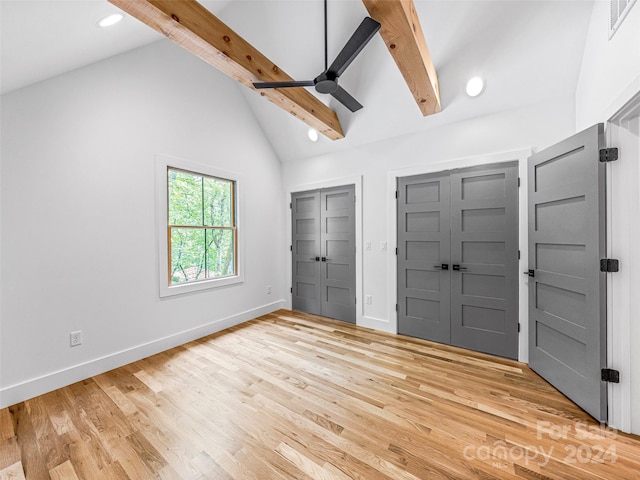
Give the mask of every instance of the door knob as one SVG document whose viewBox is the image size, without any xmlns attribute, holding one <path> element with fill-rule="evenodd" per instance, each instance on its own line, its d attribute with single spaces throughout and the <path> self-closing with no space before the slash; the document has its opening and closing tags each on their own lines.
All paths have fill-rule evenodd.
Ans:
<svg viewBox="0 0 640 480">
<path fill-rule="evenodd" d="M 460 265 L 456 264 L 452 265 L 452 267 L 453 271 L 460 271 L 467 270 L 467 267 L 461 267 Z"/>
<path fill-rule="evenodd" d="M 445 263 L 444 263 L 440 265 L 435 265 L 433 268 L 440 270 L 448 270 L 449 265 Z"/>
</svg>

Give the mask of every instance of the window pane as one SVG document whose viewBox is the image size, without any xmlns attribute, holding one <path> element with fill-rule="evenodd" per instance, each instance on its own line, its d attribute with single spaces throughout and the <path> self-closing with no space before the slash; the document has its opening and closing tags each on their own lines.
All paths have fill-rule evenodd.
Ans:
<svg viewBox="0 0 640 480">
<path fill-rule="evenodd" d="M 208 277 L 215 277 L 231 275 L 235 275 L 235 260 L 234 256 L 235 246 L 234 230 L 228 229 L 206 229 L 207 247 L 207 263 Z"/>
<path fill-rule="evenodd" d="M 202 176 L 176 170 L 168 169 L 168 194 L 169 216 L 169 225 L 179 225 L 200 226 L 203 224 L 202 217 Z"/>
<path fill-rule="evenodd" d="M 211 177 L 204 177 L 204 225 L 211 226 L 233 226 L 233 182 Z"/>
<path fill-rule="evenodd" d="M 205 265 L 205 248 L 206 242 L 204 229 L 171 228 L 171 284 L 182 283 L 206 278 Z"/>
</svg>

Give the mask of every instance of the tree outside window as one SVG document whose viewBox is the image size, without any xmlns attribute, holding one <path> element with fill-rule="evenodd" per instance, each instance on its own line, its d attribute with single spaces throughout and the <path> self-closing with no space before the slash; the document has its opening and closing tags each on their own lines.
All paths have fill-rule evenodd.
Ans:
<svg viewBox="0 0 640 480">
<path fill-rule="evenodd" d="M 168 251 L 169 285 L 176 285 L 215 278 L 233 276 L 237 274 L 237 242 L 235 185 L 234 181 L 168 167 L 167 172 L 168 206 L 168 227 L 167 231 Z"/>
</svg>

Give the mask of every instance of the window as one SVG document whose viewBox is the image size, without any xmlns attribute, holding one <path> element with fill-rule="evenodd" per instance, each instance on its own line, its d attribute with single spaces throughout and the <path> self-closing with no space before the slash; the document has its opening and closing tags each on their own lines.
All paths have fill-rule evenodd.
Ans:
<svg viewBox="0 0 640 480">
<path fill-rule="evenodd" d="M 174 159 L 160 158 L 158 169 L 160 179 L 159 184 L 160 249 L 160 296 L 165 296 L 205 289 L 243 281 L 240 272 L 238 230 L 238 183 L 237 176 L 201 165 L 197 165 Z"/>
<path fill-rule="evenodd" d="M 236 274 L 236 252 L 235 203 L 235 186 L 233 181 L 184 171 L 168 167 L 167 172 L 168 198 L 168 209 L 169 281 L 172 285 L 187 282 L 232 275 Z"/>
</svg>

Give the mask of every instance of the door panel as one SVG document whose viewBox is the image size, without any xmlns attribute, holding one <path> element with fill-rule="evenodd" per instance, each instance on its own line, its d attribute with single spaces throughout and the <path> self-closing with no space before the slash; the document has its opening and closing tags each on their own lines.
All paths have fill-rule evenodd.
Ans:
<svg viewBox="0 0 640 480">
<path fill-rule="evenodd" d="M 356 322 L 355 295 L 355 186 L 350 186 L 322 189 L 320 195 L 321 203 L 320 207 L 322 248 L 321 252 L 322 310 L 322 315 L 343 320 L 352 323 Z"/>
<path fill-rule="evenodd" d="M 605 309 L 606 274 L 599 271 L 599 260 L 605 257 L 605 191 L 604 164 L 599 161 L 599 151 L 604 145 L 603 124 L 590 128 L 530 157 L 528 165 L 529 217 L 529 268 L 534 270 L 534 276 L 529 279 L 530 367 L 599 421 L 607 421 L 606 384 L 600 380 L 600 370 L 606 366 L 606 324 Z"/>
<path fill-rule="evenodd" d="M 419 337 L 443 343 L 449 343 L 450 339 L 449 313 L 450 309 L 450 270 L 442 270 L 441 265 L 449 261 L 450 238 L 449 225 L 449 174 L 432 174 L 399 178 L 398 187 L 398 333 Z"/>
<path fill-rule="evenodd" d="M 320 275 L 320 264 L 319 259 L 321 247 L 320 242 L 320 196 L 319 191 L 292 193 L 292 264 L 292 306 L 294 310 L 302 311 L 313 314 L 321 314 L 321 301 L 322 295 Z"/>
<path fill-rule="evenodd" d="M 506 164 L 477 167 L 453 171 L 451 175 L 451 263 L 459 266 L 460 270 L 453 269 L 451 273 L 451 344 L 462 347 L 515 359 L 518 352 L 518 169 L 516 162 Z"/>
</svg>

